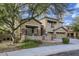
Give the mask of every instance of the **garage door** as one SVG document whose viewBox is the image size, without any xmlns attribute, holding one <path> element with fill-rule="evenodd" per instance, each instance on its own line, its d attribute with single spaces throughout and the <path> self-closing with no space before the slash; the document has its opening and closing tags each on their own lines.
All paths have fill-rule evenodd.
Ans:
<svg viewBox="0 0 79 59">
<path fill-rule="evenodd" d="M 61 38 L 66 37 L 65 32 L 56 32 L 56 38 Z"/>
</svg>

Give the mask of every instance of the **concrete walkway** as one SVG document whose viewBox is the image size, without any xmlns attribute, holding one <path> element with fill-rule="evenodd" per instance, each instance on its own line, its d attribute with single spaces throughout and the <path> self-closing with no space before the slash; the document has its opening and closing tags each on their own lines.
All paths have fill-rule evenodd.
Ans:
<svg viewBox="0 0 79 59">
<path fill-rule="evenodd" d="M 63 52 L 74 50 L 79 50 L 79 40 L 77 41 L 78 40 L 73 40 L 72 38 L 71 43 L 72 44 L 59 45 L 50 46 L 40 47 L 28 49 L 26 49 L 15 51 L 10 52 L 0 53 L 0 56 L 42 56 L 54 54 L 58 53 Z M 77 43 L 76 44 L 76 42 L 77 42 Z"/>
</svg>

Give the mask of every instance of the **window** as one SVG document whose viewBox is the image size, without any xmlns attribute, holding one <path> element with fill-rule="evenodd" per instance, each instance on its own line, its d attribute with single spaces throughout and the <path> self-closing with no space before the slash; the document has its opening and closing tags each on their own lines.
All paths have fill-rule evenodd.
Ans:
<svg viewBox="0 0 79 59">
<path fill-rule="evenodd" d="M 33 36 L 32 35 L 33 29 L 29 28 L 27 28 L 27 35 Z"/>
<path fill-rule="evenodd" d="M 54 24 L 51 23 L 51 28 L 54 28 Z"/>
<path fill-rule="evenodd" d="M 55 21 L 48 21 L 52 29 L 53 27 L 54 29 L 54 26 L 58 23 Z"/>
<path fill-rule="evenodd" d="M 37 36 L 35 35 L 38 35 L 38 29 L 36 28 L 27 28 L 27 35 L 31 36 L 33 35 Z"/>
<path fill-rule="evenodd" d="M 65 32 L 56 32 L 56 34 L 65 34 Z"/>
</svg>

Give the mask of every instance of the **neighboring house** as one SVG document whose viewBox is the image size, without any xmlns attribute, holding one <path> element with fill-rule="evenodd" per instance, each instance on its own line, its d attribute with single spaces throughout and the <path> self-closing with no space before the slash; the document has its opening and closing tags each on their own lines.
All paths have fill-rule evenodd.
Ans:
<svg viewBox="0 0 79 59">
<path fill-rule="evenodd" d="M 74 31 L 72 27 L 73 26 L 66 26 L 66 27 L 68 31 L 68 35 L 66 36 L 73 38 L 77 38 L 75 37 L 79 36 L 79 33 Z"/>
</svg>

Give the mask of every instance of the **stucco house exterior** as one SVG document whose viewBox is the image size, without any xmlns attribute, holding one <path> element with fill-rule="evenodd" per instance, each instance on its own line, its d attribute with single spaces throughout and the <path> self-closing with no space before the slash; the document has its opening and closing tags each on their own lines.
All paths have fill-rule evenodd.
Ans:
<svg viewBox="0 0 79 59">
<path fill-rule="evenodd" d="M 67 31 L 63 26 L 62 27 L 63 23 L 62 21 L 59 21 L 59 19 L 49 18 L 50 17 L 45 17 L 40 20 L 35 19 L 27 20 L 22 20 L 27 22 L 20 27 L 21 29 L 20 30 L 22 38 L 22 39 L 25 38 L 23 39 L 28 38 L 34 39 L 45 40 L 43 39 L 48 40 L 53 40 L 53 38 L 60 38 L 67 37 Z"/>
<path fill-rule="evenodd" d="M 66 36 L 73 38 L 77 38 L 77 35 L 79 38 L 79 32 L 75 32 L 72 27 L 73 26 L 66 26 L 66 27 L 68 31 L 68 35 Z"/>
<path fill-rule="evenodd" d="M 25 20 L 22 20 L 22 22 L 25 22 L 26 21 L 26 23 L 23 24 L 18 31 L 18 32 L 17 32 L 18 34 L 20 33 L 21 34 L 21 37 L 22 39 L 27 39 L 27 38 L 30 38 L 30 39 L 44 40 L 45 39 L 45 40 L 54 40 L 54 38 L 63 38 L 63 37 L 70 37 L 70 38 L 75 38 L 77 35 L 76 32 L 73 31 L 73 29 L 70 26 L 63 26 L 63 20 L 55 19 L 55 18 L 44 17 L 44 18 L 42 18 L 41 20 L 37 20 L 37 19 L 31 19 L 31 20 L 27 20 L 25 19 Z M 18 33 L 18 32 L 20 32 Z M 19 35 L 18 36 L 19 36 Z"/>
<path fill-rule="evenodd" d="M 63 27 L 59 27 L 59 28 L 53 30 L 55 37 L 56 38 L 62 38 L 67 37 L 68 31 L 68 30 Z"/>
<path fill-rule="evenodd" d="M 56 19 L 54 18 L 45 17 L 40 20 L 35 19 L 27 20 L 25 19 L 20 21 L 22 22 L 26 22 L 18 28 L 15 33 L 16 33 L 16 37 L 19 37 L 23 40 L 29 38 L 30 39 L 43 40 L 54 40 L 54 38 L 58 38 L 69 37 L 74 38 L 78 35 L 79 35 L 78 33 L 77 35 L 77 33 L 73 31 L 72 27 L 68 26 L 63 26 L 63 20 Z M 17 26 L 19 24 L 16 20 L 16 22 L 15 26 Z"/>
<path fill-rule="evenodd" d="M 43 34 L 44 33 L 42 23 L 39 21 L 35 19 L 30 19 L 32 20 L 23 20 L 23 22 L 26 21 L 26 23 L 25 23 L 20 27 L 21 29 L 20 30 L 22 39 L 30 38 L 31 39 L 37 39 L 42 40 L 42 37 L 41 37 Z"/>
<path fill-rule="evenodd" d="M 67 29 L 63 27 L 63 23 L 61 19 L 61 21 L 58 19 L 51 18 L 47 17 L 46 17 L 41 20 L 40 21 L 44 27 L 45 32 L 48 37 L 52 40 L 54 39 L 52 38 L 60 38 L 67 37 Z"/>
</svg>

